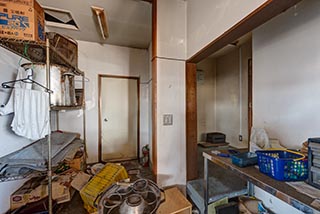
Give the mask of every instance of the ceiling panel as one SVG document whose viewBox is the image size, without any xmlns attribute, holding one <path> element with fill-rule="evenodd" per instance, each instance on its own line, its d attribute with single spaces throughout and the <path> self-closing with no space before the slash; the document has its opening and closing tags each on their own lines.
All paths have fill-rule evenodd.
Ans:
<svg viewBox="0 0 320 214">
<path fill-rule="evenodd" d="M 94 42 L 123 46 L 138 48 L 148 48 L 151 38 L 151 18 L 152 14 L 151 9 L 152 6 L 149 2 L 137 0 L 67 0 L 37 0 L 43 6 L 66 10 L 70 11 L 75 20 L 75 21 L 79 28 L 79 31 L 59 28 L 55 27 L 47 27 L 48 30 L 67 35 L 77 40 L 89 41 Z M 101 38 L 99 28 L 94 21 L 93 12 L 92 14 L 91 6 L 95 6 L 104 8 L 107 18 L 109 33 L 109 37 L 106 41 Z"/>
</svg>

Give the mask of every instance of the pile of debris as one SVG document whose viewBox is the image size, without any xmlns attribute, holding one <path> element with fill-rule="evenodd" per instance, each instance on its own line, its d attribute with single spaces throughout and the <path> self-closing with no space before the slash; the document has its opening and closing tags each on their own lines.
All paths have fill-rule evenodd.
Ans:
<svg viewBox="0 0 320 214">
<path fill-rule="evenodd" d="M 71 201 L 76 191 L 80 194 L 84 207 L 88 213 L 103 213 L 107 211 L 113 213 L 110 209 L 120 209 L 124 210 L 131 209 L 143 209 L 148 213 L 154 213 L 161 203 L 160 190 L 156 184 L 150 180 L 146 179 L 139 179 L 131 184 L 126 170 L 123 165 L 111 163 L 104 164 L 100 163 L 86 167 L 85 160 L 85 153 L 82 149 L 77 152 L 72 160 L 66 160 L 60 163 L 55 169 L 52 182 L 53 211 L 58 213 L 61 206 L 58 205 L 64 203 Z M 11 209 L 10 213 L 16 214 L 33 213 L 43 212 L 47 211 L 48 197 L 48 181 L 46 176 L 35 177 L 24 183 L 24 185 L 11 195 Z M 119 194 L 118 201 L 109 200 L 111 195 Z M 135 201 L 139 198 L 139 203 L 135 204 L 131 203 L 131 199 Z M 115 204 L 110 205 L 110 201 Z"/>
</svg>

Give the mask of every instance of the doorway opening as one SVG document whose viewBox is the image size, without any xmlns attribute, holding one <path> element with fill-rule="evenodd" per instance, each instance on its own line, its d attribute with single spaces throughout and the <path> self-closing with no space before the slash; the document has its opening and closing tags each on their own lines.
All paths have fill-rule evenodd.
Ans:
<svg viewBox="0 0 320 214">
<path fill-rule="evenodd" d="M 110 161 L 120 161 L 138 159 L 139 157 L 139 123 L 140 125 L 139 116 L 140 112 L 139 91 L 140 80 L 139 77 L 112 76 L 110 75 L 99 75 L 99 148 L 98 146 L 99 161 L 105 162 Z"/>
<path fill-rule="evenodd" d="M 226 46 L 200 62 L 196 64 L 196 89 L 197 111 L 197 131 L 198 153 L 198 178 L 203 177 L 203 163 L 202 152 L 220 148 L 224 146 L 231 146 L 237 148 L 248 148 L 250 135 L 250 131 L 252 124 L 252 43 L 251 33 L 249 33 Z M 213 140 L 214 137 L 218 140 Z"/>
</svg>

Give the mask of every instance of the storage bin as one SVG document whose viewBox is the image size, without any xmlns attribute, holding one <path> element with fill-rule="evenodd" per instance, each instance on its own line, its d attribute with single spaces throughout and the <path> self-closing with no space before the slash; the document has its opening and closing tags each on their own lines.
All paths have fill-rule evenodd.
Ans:
<svg viewBox="0 0 320 214">
<path fill-rule="evenodd" d="M 89 213 L 96 211 L 97 211 L 96 207 L 99 201 L 102 192 L 103 192 L 112 184 L 118 181 L 128 178 L 128 175 L 124 167 L 116 164 L 111 163 L 107 163 L 103 169 L 96 175 L 81 189 L 80 194 L 82 199 L 84 203 L 84 207 L 86 208 Z"/>
<path fill-rule="evenodd" d="M 313 186 L 319 188 L 320 188 L 320 138 L 309 138 L 308 141 L 308 173 L 309 171 L 308 178 L 308 183 Z"/>
<path fill-rule="evenodd" d="M 282 181 L 300 181 L 308 179 L 308 161 L 305 156 L 299 153 L 291 151 L 285 150 L 267 150 L 265 151 L 255 151 L 258 156 L 258 163 L 260 172 L 261 172 L 277 180 Z"/>
<path fill-rule="evenodd" d="M 251 152 L 247 152 L 245 153 L 241 153 L 234 155 L 231 156 L 232 162 L 233 164 L 238 166 L 240 167 L 244 167 L 257 164 L 257 159 L 258 161 L 257 154 Z"/>
<path fill-rule="evenodd" d="M 51 46 L 54 47 L 57 52 L 58 52 L 68 60 L 72 66 L 77 67 L 78 65 L 78 43 L 73 39 L 67 36 L 59 34 L 59 33 L 52 32 L 48 32 L 47 35 L 49 39 L 50 43 Z M 61 63 L 64 64 L 66 63 L 62 61 Z"/>
</svg>

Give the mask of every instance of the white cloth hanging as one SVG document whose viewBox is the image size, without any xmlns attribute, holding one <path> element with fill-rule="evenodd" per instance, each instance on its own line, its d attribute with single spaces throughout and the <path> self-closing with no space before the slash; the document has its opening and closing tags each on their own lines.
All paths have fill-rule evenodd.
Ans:
<svg viewBox="0 0 320 214">
<path fill-rule="evenodd" d="M 35 90 L 19 88 L 14 88 L 14 116 L 13 120 L 11 124 L 12 129 L 17 135 L 25 137 L 32 140 L 37 140 L 43 138 L 50 133 L 50 129 L 49 110 L 50 107 L 49 102 L 49 94 L 45 92 Z"/>
<path fill-rule="evenodd" d="M 13 90 L 6 105 L 2 107 L 0 107 L 0 115 L 7 115 L 13 113 L 14 109 Z M 17 73 L 16 80 L 27 78 L 29 75 L 31 80 L 32 77 L 32 70 L 30 69 L 25 70 L 24 68 L 20 67 L 19 66 Z M 21 82 L 15 82 L 14 87 L 15 88 L 21 88 L 30 89 L 32 88 L 32 84 L 25 83 Z"/>
<path fill-rule="evenodd" d="M 66 75 L 65 78 L 65 83 L 64 81 L 65 87 L 65 105 L 70 106 L 71 104 L 70 88 L 70 83 L 68 75 Z"/>
</svg>

